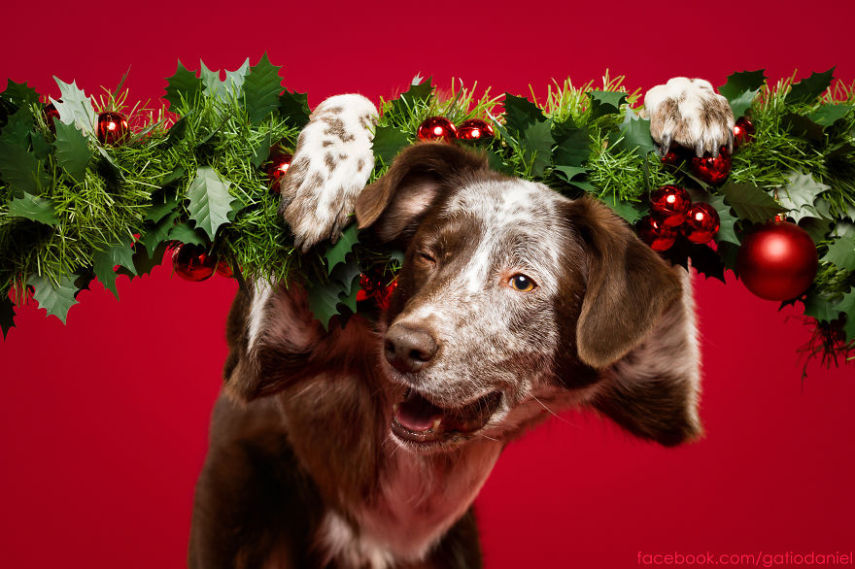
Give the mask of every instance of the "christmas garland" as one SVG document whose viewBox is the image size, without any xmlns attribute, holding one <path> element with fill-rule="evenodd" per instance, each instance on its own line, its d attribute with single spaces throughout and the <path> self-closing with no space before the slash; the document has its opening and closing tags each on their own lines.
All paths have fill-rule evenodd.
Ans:
<svg viewBox="0 0 855 569">
<path fill-rule="evenodd" d="M 282 90 L 279 69 L 264 56 L 257 64 L 226 72 L 225 80 L 202 64 L 198 75 L 180 64 L 165 89 L 169 110 L 128 109 L 122 88 L 95 98 L 57 78 L 61 98 L 46 100 L 25 84 L 10 82 L 0 96 L 0 323 L 4 336 L 14 324 L 14 306 L 31 297 L 63 322 L 79 291 L 96 278 L 115 294 L 118 274 L 136 277 L 150 272 L 170 247 L 177 274 L 198 281 L 216 272 L 237 278 L 287 279 L 298 274 L 309 285 L 311 309 L 326 326 L 334 316 L 375 310 L 392 285 L 403 255 L 363 242 L 352 224 L 336 244 L 324 244 L 303 255 L 293 249 L 293 239 L 278 214 L 278 180 L 288 166 L 298 133 L 310 117 L 306 94 Z M 554 82 L 543 101 L 509 94 L 496 98 L 453 83 L 449 93 L 438 93 L 429 79 L 416 78 L 407 92 L 382 103 L 373 145 L 377 161 L 371 179 L 381 176 L 400 150 L 421 138 L 471 146 L 485 152 L 496 171 L 543 182 L 570 198 L 591 193 L 636 227 L 641 237 L 673 263 L 690 264 L 704 275 L 724 280 L 725 269 L 732 269 L 757 295 L 789 303 L 802 302 L 817 331 L 809 350 L 835 359 L 855 353 L 855 87 L 833 80 L 831 69 L 796 83 L 791 77 L 770 86 L 762 71 L 734 73 L 720 89 L 737 117 L 734 152 L 698 158 L 677 147 L 658 155 L 637 91 L 626 91 L 623 77 L 604 77 L 601 87 Z M 782 262 L 769 251 L 783 243 L 788 257 Z"/>
</svg>

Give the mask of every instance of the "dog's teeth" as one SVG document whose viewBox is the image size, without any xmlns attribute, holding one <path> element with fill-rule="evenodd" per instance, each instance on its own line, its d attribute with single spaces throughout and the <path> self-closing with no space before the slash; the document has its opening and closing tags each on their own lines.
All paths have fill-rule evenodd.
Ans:
<svg viewBox="0 0 855 569">
<path fill-rule="evenodd" d="M 442 421 L 442 417 L 437 417 L 433 422 L 431 429 L 432 430 L 436 431 L 439 427 Z"/>
</svg>

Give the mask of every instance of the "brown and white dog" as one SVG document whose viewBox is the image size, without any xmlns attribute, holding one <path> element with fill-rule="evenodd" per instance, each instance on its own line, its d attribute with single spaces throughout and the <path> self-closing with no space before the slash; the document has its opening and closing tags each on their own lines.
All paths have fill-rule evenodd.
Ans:
<svg viewBox="0 0 855 569">
<path fill-rule="evenodd" d="M 298 282 L 273 284 L 258 280 L 237 295 L 228 323 L 229 357 L 225 367 L 226 386 L 214 412 L 209 455 L 197 487 L 190 548 L 191 568 L 322 567 L 353 568 L 480 567 L 480 550 L 471 505 L 506 443 L 551 412 L 582 405 L 598 410 L 635 435 L 671 446 L 698 436 L 699 361 L 690 281 L 685 269 L 671 267 L 639 240 L 623 221 L 593 199 L 568 200 L 541 184 L 503 176 L 490 170 L 484 157 L 448 144 L 418 144 L 403 151 L 380 180 L 364 188 L 372 167 L 371 131 L 377 110 L 361 96 L 342 95 L 321 103 L 299 139 L 294 162 L 283 186 L 283 212 L 302 248 L 337 236 L 351 213 L 382 242 L 398 242 L 407 253 L 391 305 L 376 324 L 356 316 L 326 332 L 308 309 L 306 293 Z M 705 81 L 677 79 L 648 93 L 646 102 L 656 140 L 665 147 L 673 141 L 706 152 L 730 144 L 733 119 L 726 102 Z"/>
</svg>

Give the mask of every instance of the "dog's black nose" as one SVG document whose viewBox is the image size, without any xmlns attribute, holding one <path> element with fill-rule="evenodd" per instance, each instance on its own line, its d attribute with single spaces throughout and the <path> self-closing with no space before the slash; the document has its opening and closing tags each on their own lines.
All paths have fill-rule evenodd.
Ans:
<svg viewBox="0 0 855 569">
<path fill-rule="evenodd" d="M 396 323 L 388 329 L 384 346 L 386 359 L 394 368 L 403 373 L 416 372 L 427 366 L 438 352 L 439 344 L 427 330 L 407 327 Z"/>
</svg>

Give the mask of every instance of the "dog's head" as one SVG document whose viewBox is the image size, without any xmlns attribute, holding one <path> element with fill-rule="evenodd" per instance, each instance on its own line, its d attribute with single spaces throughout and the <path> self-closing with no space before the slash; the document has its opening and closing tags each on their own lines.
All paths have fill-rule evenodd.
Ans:
<svg viewBox="0 0 855 569">
<path fill-rule="evenodd" d="M 355 207 L 360 227 L 371 227 L 383 242 L 397 241 L 406 251 L 406 260 L 384 321 L 381 366 L 386 376 L 401 389 L 391 425 L 393 436 L 411 450 L 430 452 L 452 448 L 478 436 L 507 439 L 548 411 L 574 403 L 591 404 L 637 435 L 673 445 L 696 435 L 697 357 L 687 279 L 683 279 L 635 236 L 624 222 L 593 199 L 568 200 L 541 184 L 501 176 L 489 170 L 483 157 L 451 145 L 421 143 L 402 152 L 384 177 L 363 190 Z"/>
</svg>

